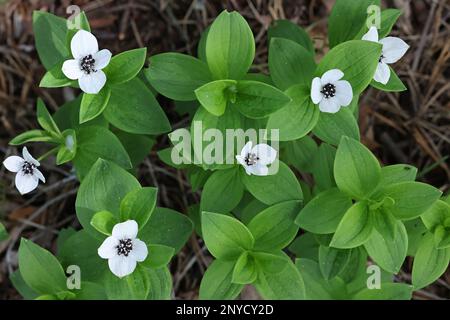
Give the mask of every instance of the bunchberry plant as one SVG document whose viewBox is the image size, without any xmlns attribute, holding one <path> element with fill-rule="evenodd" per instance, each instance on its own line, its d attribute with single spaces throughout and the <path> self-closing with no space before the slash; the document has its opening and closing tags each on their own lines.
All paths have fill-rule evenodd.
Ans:
<svg viewBox="0 0 450 320">
<path fill-rule="evenodd" d="M 76 28 L 69 28 L 66 20 L 43 12 L 36 12 L 33 17 L 37 52 L 47 71 L 40 83 L 41 87 L 70 87 L 82 89 L 80 95 L 51 114 L 42 100 L 37 100 L 37 120 L 41 128 L 22 133 L 11 141 L 11 146 L 39 142 L 51 146 L 37 161 L 23 147 L 23 156 L 9 156 L 2 164 L 16 175 L 16 185 L 21 195 L 33 191 L 46 175 L 37 168 L 51 155 L 56 155 L 56 165 L 70 163 L 80 183 L 75 204 L 80 230 L 64 229 L 59 232 L 56 255 L 23 238 L 18 253 L 19 269 L 10 276 L 20 294 L 29 299 L 171 299 L 172 280 L 168 265 L 194 231 L 214 258 L 201 279 L 199 299 L 236 299 L 247 284 L 253 286 L 263 299 L 411 299 L 412 293 L 436 281 L 447 269 L 450 258 L 450 198 L 431 185 L 416 181 L 417 169 L 407 164 L 383 165 L 360 141 L 358 122 L 360 96 L 369 85 L 380 90 L 396 92 L 407 90 L 391 66 L 403 56 L 409 47 L 402 39 L 387 36 L 400 15 L 400 10 L 387 9 L 372 18 L 369 8 L 381 5 L 379 0 L 337 0 L 329 20 L 329 50 L 321 59 L 317 58 L 313 42 L 305 30 L 287 20 L 275 21 L 268 31 L 268 74 L 259 73 L 252 67 L 255 54 L 255 40 L 249 25 L 239 13 L 223 11 L 201 36 L 196 57 L 178 53 L 161 53 L 147 58 L 146 49 L 136 49 L 112 55 L 94 36 L 84 13 L 76 17 Z M 172 146 L 157 152 L 162 162 L 186 172 L 192 190 L 201 190 L 201 200 L 191 205 L 186 215 L 157 206 L 158 189 L 141 185 L 133 174 L 152 148 L 156 136 L 171 131 L 170 123 L 155 97 L 155 92 L 173 100 L 178 110 L 189 110 L 189 124 L 168 134 Z M 414 258 L 411 281 L 405 284 L 395 280 L 407 256 Z M 0 240 L 8 236 L 0 223 Z M 306 174 L 312 177 L 308 181 L 298 178 Z"/>
</svg>

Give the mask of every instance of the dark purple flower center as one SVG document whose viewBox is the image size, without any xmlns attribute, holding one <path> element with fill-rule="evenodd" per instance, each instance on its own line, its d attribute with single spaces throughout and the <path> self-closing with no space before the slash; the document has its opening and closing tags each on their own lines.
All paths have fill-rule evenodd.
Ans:
<svg viewBox="0 0 450 320">
<path fill-rule="evenodd" d="M 127 257 L 132 250 L 133 248 L 132 240 L 130 239 L 121 239 L 123 240 L 119 240 L 119 244 L 116 247 L 118 256 L 123 255 L 126 257 Z"/>
<path fill-rule="evenodd" d="M 323 86 L 321 91 L 320 91 L 324 96 L 327 99 L 336 95 L 336 89 L 335 85 L 329 83 L 324 86 Z"/>
<path fill-rule="evenodd" d="M 35 165 L 25 160 L 22 166 L 22 171 L 23 173 L 29 175 L 27 174 L 32 175 L 34 171 Z"/>
<path fill-rule="evenodd" d="M 94 69 L 95 65 L 95 60 L 90 54 L 81 59 L 80 65 L 80 69 L 86 74 L 88 74 L 98 71 Z"/>
<path fill-rule="evenodd" d="M 259 158 L 256 154 L 252 153 L 248 153 L 246 157 L 244 159 L 245 163 L 249 166 L 256 164 L 256 163 L 259 159 Z"/>
</svg>

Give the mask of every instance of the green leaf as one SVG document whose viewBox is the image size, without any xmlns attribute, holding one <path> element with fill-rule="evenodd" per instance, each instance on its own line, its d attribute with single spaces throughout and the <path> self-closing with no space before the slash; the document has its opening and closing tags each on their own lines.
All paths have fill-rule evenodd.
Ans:
<svg viewBox="0 0 450 320">
<path fill-rule="evenodd" d="M 8 238 L 8 234 L 3 224 L 1 222 L 0 225 L 0 242 L 6 240 Z"/>
<path fill-rule="evenodd" d="M 383 208 L 372 211 L 373 215 L 374 228 L 381 234 L 391 240 L 395 238 L 397 227 L 397 219 L 387 210 Z"/>
<path fill-rule="evenodd" d="M 367 260 L 368 258 L 366 250 L 362 246 L 350 250 L 350 258 L 349 262 L 345 267 L 339 274 L 335 279 L 342 279 L 343 282 L 346 283 L 346 291 L 349 293 L 353 293 L 357 291 L 362 288 L 367 287 L 367 280 L 368 276 L 367 269 Z M 384 277 L 386 277 L 387 272 L 381 269 L 381 281 L 384 281 Z M 392 274 L 387 274 L 388 280 L 392 279 Z"/>
<path fill-rule="evenodd" d="M 215 260 L 207 269 L 201 281 L 199 295 L 199 299 L 204 300 L 232 300 L 236 298 L 244 287 L 244 285 L 232 283 L 232 276 L 235 264 L 235 261 L 231 261 Z"/>
<path fill-rule="evenodd" d="M 373 192 L 380 182 L 381 170 L 378 160 L 375 157 L 364 145 L 357 141 L 343 136 L 337 150 L 334 166 L 334 175 L 336 183 L 340 190 L 346 193 L 356 199 L 365 199 Z"/>
<path fill-rule="evenodd" d="M 82 10 L 79 14 L 73 15 L 68 19 L 68 26 L 69 30 L 74 30 L 72 29 L 79 30 L 85 30 L 90 32 L 91 30 L 86 13 Z"/>
<path fill-rule="evenodd" d="M 353 296 L 352 300 L 410 300 L 412 296 L 413 286 L 403 283 L 380 283 L 381 289 L 370 289 L 366 288 L 360 291 Z"/>
<path fill-rule="evenodd" d="M 112 92 L 107 107 L 104 112 L 106 119 L 116 127 L 126 132 L 138 134 L 149 134 L 154 135 L 164 133 L 171 130 L 170 124 L 164 112 L 152 93 L 139 78 L 135 78 L 125 83 L 112 86 Z"/>
<path fill-rule="evenodd" d="M 450 248 L 442 249 L 437 249 L 434 242 L 433 235 L 428 233 L 423 239 L 416 253 L 413 265 L 412 276 L 412 283 L 416 291 L 432 283 L 440 277 L 445 272 L 448 267 L 450 258 Z"/>
<path fill-rule="evenodd" d="M 30 130 L 18 135 L 9 142 L 10 145 L 20 145 L 31 142 L 55 142 L 55 138 L 49 135 L 46 131 L 40 130 Z"/>
<path fill-rule="evenodd" d="M 90 224 L 93 215 L 97 212 L 105 210 L 109 211 L 118 218 L 119 214 L 120 204 L 123 198 L 130 192 L 140 188 L 139 182 L 129 173 L 117 165 L 107 160 L 99 159 L 94 164 L 85 178 L 82 182 L 79 188 L 76 201 L 76 208 L 77 216 L 83 228 L 96 238 L 99 234 L 94 230 Z"/>
<path fill-rule="evenodd" d="M 117 218 L 111 212 L 104 210 L 94 214 L 90 222 L 91 226 L 101 233 L 110 236 L 112 232 L 114 226 L 119 222 Z"/>
<path fill-rule="evenodd" d="M 299 183 L 295 175 L 287 165 L 280 161 L 279 164 L 278 172 L 272 175 L 264 176 L 246 175 L 242 169 L 241 172 L 242 181 L 247 189 L 255 198 L 268 205 L 272 205 L 278 203 L 291 200 L 303 200 L 302 191 Z"/>
<path fill-rule="evenodd" d="M 202 225 L 202 233 L 207 247 L 213 256 L 219 259 L 230 260 L 238 259 L 238 257 L 243 251 L 252 249 L 254 244 L 254 239 L 250 231 L 238 220 L 229 216 L 222 214 L 203 212 L 201 221 Z"/>
<path fill-rule="evenodd" d="M 312 131 L 317 137 L 326 142 L 332 145 L 338 145 L 342 137 L 345 136 L 359 141 L 360 139 L 359 127 L 356 119 L 353 114 L 351 110 L 347 108 L 342 108 L 340 111 L 334 114 L 326 113 L 321 113 L 316 125 Z"/>
<path fill-rule="evenodd" d="M 312 54 L 314 54 L 314 48 L 312 40 L 304 29 L 289 20 L 285 20 L 279 19 L 281 20 L 275 20 L 268 30 L 268 38 L 270 43 L 272 38 L 281 38 L 290 40 L 295 42 L 299 44 L 306 49 Z"/>
<path fill-rule="evenodd" d="M 381 168 L 381 177 L 380 186 L 386 186 L 390 184 L 394 184 L 399 182 L 414 181 L 416 178 L 417 172 L 417 168 L 406 164 L 399 164 L 393 165 L 385 166 Z"/>
<path fill-rule="evenodd" d="M 316 142 L 309 136 L 305 136 L 305 137 L 292 141 L 286 143 L 282 146 L 284 150 L 284 158 L 286 163 L 293 166 L 300 171 L 311 173 L 314 166 L 313 158 L 318 152 L 318 148 Z"/>
<path fill-rule="evenodd" d="M 314 234 L 314 238 L 315 237 L 317 242 L 321 245 L 326 246 L 330 246 L 331 241 L 333 236 L 332 234 Z"/>
<path fill-rule="evenodd" d="M 206 42 L 210 26 L 208 26 L 201 34 L 199 42 L 197 46 L 197 57 L 201 60 L 205 62 L 207 61 L 206 58 Z"/>
<path fill-rule="evenodd" d="M 372 233 L 373 229 L 373 221 L 367 205 L 365 202 L 358 202 L 349 209 L 347 211 L 339 224 L 330 244 L 332 247 L 345 249 L 348 248 L 353 248 L 362 245 L 368 240 Z"/>
<path fill-rule="evenodd" d="M 101 285 L 97 283 L 91 282 L 82 281 L 80 290 L 76 290 L 76 300 L 106 300 L 107 298 L 106 291 L 105 293 L 105 288 Z"/>
<path fill-rule="evenodd" d="M 319 194 L 308 203 L 301 211 L 295 221 L 302 228 L 317 234 L 327 234 L 335 232 L 342 218 L 346 212 L 352 205 L 352 199 L 335 187 Z"/>
<path fill-rule="evenodd" d="M 302 257 L 317 261 L 318 261 L 318 250 L 320 245 L 317 241 L 315 236 L 311 233 L 307 232 L 300 236 L 295 239 L 291 244 L 288 249 L 298 257 Z"/>
<path fill-rule="evenodd" d="M 74 228 L 70 227 L 66 228 L 64 228 L 59 231 L 58 234 L 56 242 L 57 254 L 57 256 L 59 256 L 60 250 L 61 248 L 68 239 L 73 235 L 77 233 L 77 232 Z"/>
<path fill-rule="evenodd" d="M 312 172 L 316 185 L 317 191 L 324 191 L 336 186 L 334 177 L 333 168 L 335 160 L 336 150 L 334 147 L 326 143 L 322 143 L 314 154 L 312 161 Z"/>
<path fill-rule="evenodd" d="M 378 29 L 378 35 L 379 39 L 386 38 L 384 37 L 388 36 L 396 22 L 401 15 L 402 14 L 401 10 L 389 8 L 381 11 L 380 22 L 380 29 Z M 364 36 L 363 35 L 367 33 L 369 29 L 367 25 L 368 24 L 364 24 L 358 35 L 356 35 L 355 39 L 360 39 Z"/>
<path fill-rule="evenodd" d="M 36 48 L 40 59 L 45 68 L 49 70 L 59 62 L 63 61 L 69 56 L 69 52 L 66 46 L 66 37 L 67 29 L 66 20 L 49 13 L 42 11 L 33 11 L 33 30 Z"/>
<path fill-rule="evenodd" d="M 239 284 L 248 284 L 253 283 L 256 279 L 258 274 L 257 271 L 256 264 L 255 260 L 252 255 L 246 251 L 241 254 L 237 260 L 233 270 L 232 277 L 232 283 Z"/>
<path fill-rule="evenodd" d="M 193 192 L 197 191 L 204 186 L 207 181 L 211 175 L 211 172 L 209 171 L 204 170 L 201 168 L 193 166 L 187 170 L 187 177 L 191 186 Z M 234 189 L 233 192 L 235 191 Z"/>
<path fill-rule="evenodd" d="M 19 268 L 17 270 L 10 274 L 9 278 L 11 282 L 14 287 L 25 300 L 33 300 L 37 298 L 38 294 L 31 288 L 26 284 L 23 278 L 20 273 L 20 272 Z"/>
<path fill-rule="evenodd" d="M 434 233 L 435 237 L 435 243 L 437 248 L 441 249 L 449 245 L 448 240 L 450 233 L 449 227 L 450 217 L 450 205 L 445 202 L 441 200 L 438 200 L 426 211 L 421 215 L 422 220 L 425 225 L 427 229 Z"/>
<path fill-rule="evenodd" d="M 325 300 L 348 299 L 345 286 L 342 282 L 342 279 L 336 277 L 327 281 L 323 277 L 317 262 L 306 258 L 296 259 L 296 267 L 300 272 L 304 280 L 306 295 L 306 299 L 311 300 Z"/>
<path fill-rule="evenodd" d="M 407 255 L 414 257 L 421 243 L 423 238 L 427 233 L 428 231 L 426 227 L 422 222 L 420 218 L 415 219 L 406 221 L 403 222 L 407 230 L 408 238 L 408 248 Z"/>
<path fill-rule="evenodd" d="M 270 76 L 267 75 L 262 73 L 250 73 L 252 72 L 248 73 L 244 76 L 243 80 L 247 80 L 252 81 L 262 82 L 269 85 L 274 85 L 270 77 Z"/>
<path fill-rule="evenodd" d="M 100 158 L 112 161 L 126 169 L 130 169 L 132 166 L 128 155 L 120 142 L 116 136 L 106 128 L 95 126 L 89 126 L 77 131 L 77 149 L 75 158 L 73 159 L 74 165 L 77 171 L 77 175 L 82 179 L 84 178 L 93 164 Z"/>
<path fill-rule="evenodd" d="M 247 72 L 253 61 L 255 53 L 255 43 L 252 32 L 248 24 L 242 16 L 237 12 L 230 12 L 224 11 L 215 19 L 208 32 L 208 36 L 206 42 L 206 57 L 209 68 L 213 76 L 217 79 L 232 79 L 237 80 L 243 77 Z"/>
<path fill-rule="evenodd" d="M 215 171 L 207 180 L 203 189 L 200 205 L 201 211 L 205 211 L 221 213 L 228 213 L 236 207 L 242 198 L 244 191 L 244 187 L 241 181 L 238 168 L 231 168 L 231 169 Z M 225 193 L 227 196 L 223 197 Z"/>
<path fill-rule="evenodd" d="M 436 247 L 436 248 L 441 249 L 450 248 L 450 230 L 449 226 L 445 226 L 440 225 L 435 228 L 434 233 L 434 239 Z M 449 224 L 450 219 L 447 219 L 447 225 Z"/>
<path fill-rule="evenodd" d="M 149 220 L 140 233 L 140 239 L 148 244 L 159 244 L 174 248 L 177 253 L 184 245 L 192 234 L 193 228 L 193 224 L 187 216 L 173 210 L 165 208 L 156 207 Z"/>
<path fill-rule="evenodd" d="M 397 220 L 395 234 L 394 238 L 386 234 L 386 231 L 374 230 L 373 231 L 370 237 L 364 244 L 364 246 L 370 256 L 374 261 L 377 264 L 382 268 L 387 271 L 395 274 L 399 272 L 402 265 L 406 257 L 408 246 L 408 236 L 405 227 L 402 222 L 398 221 Z"/>
<path fill-rule="evenodd" d="M 33 243 L 32 241 L 22 238 L 20 244 L 18 255 L 18 260 L 20 273 L 27 285 L 37 293 L 40 294 L 54 294 L 66 290 L 66 277 L 63 268 L 56 258 L 48 251 Z"/>
<path fill-rule="evenodd" d="M 79 123 L 81 102 L 83 94 L 79 94 L 76 98 L 65 103 L 52 115 L 59 128 L 63 131 L 63 130 L 72 129 L 76 130 L 90 126 L 99 126 L 107 128 L 109 124 L 103 116 L 101 115 L 92 120 L 82 124 Z"/>
<path fill-rule="evenodd" d="M 248 193 L 244 193 L 244 196 L 240 203 L 233 211 L 233 212 L 243 223 L 247 225 L 257 214 L 269 207 L 267 205 L 254 198 Z"/>
<path fill-rule="evenodd" d="M 63 164 L 72 160 L 76 156 L 77 146 L 76 132 L 72 129 L 67 129 L 62 133 L 63 139 L 63 143 L 60 144 L 56 159 L 56 164 L 59 165 Z"/>
<path fill-rule="evenodd" d="M 42 128 L 48 132 L 58 135 L 62 134 L 61 133 L 55 122 L 46 107 L 43 101 L 39 98 L 37 102 L 37 115 L 36 113 L 38 123 Z"/>
<path fill-rule="evenodd" d="M 308 87 L 303 85 L 294 85 L 285 91 L 285 94 L 293 100 L 282 108 L 270 115 L 267 125 L 267 132 L 269 135 L 269 139 L 274 138 L 270 136 L 271 129 L 277 129 L 279 136 L 278 140 L 283 141 L 287 141 L 296 140 L 305 136 L 314 128 L 319 120 L 320 110 L 312 103 Z"/>
<path fill-rule="evenodd" d="M 272 300 L 301 300 L 305 299 L 305 285 L 301 274 L 290 260 L 286 259 L 287 265 L 280 273 L 275 273 L 259 272 L 257 281 L 254 284 L 258 292 L 264 299 Z"/>
<path fill-rule="evenodd" d="M 100 92 L 96 94 L 90 94 L 84 93 L 81 102 L 79 118 L 80 124 L 84 123 L 93 119 L 100 115 L 105 109 L 111 96 L 111 90 L 109 86 L 104 86 Z"/>
<path fill-rule="evenodd" d="M 147 269 L 139 265 L 138 265 L 133 273 L 123 278 L 119 278 L 110 272 L 108 273 L 104 283 L 107 295 L 109 300 L 142 300 L 146 299 L 149 293 L 150 289 L 150 281 L 149 276 L 147 273 Z"/>
<path fill-rule="evenodd" d="M 201 104 L 207 111 L 216 116 L 220 116 L 223 115 L 227 106 L 229 95 L 233 93 L 232 90 L 236 91 L 235 86 L 237 82 L 233 80 L 218 80 L 209 82 L 200 87 L 195 90 L 195 95 Z"/>
<path fill-rule="evenodd" d="M 389 65 L 390 71 L 390 77 L 388 83 L 384 84 L 381 83 L 374 80 L 371 81 L 370 85 L 375 88 L 386 92 L 400 92 L 405 91 L 408 89 L 407 88 L 400 79 L 393 69 Z"/>
<path fill-rule="evenodd" d="M 197 99 L 194 90 L 213 80 L 206 63 L 188 55 L 177 53 L 164 53 L 150 57 L 150 63 L 149 68 L 144 71 L 145 75 L 153 87 L 160 93 L 169 98 L 180 101 L 189 101 Z"/>
<path fill-rule="evenodd" d="M 249 118 L 256 119 L 264 118 L 286 106 L 292 99 L 278 89 L 272 86 L 262 82 L 247 80 L 242 80 L 237 82 L 236 89 L 236 97 L 235 101 L 232 101 L 232 106 L 238 109 L 240 113 Z"/>
<path fill-rule="evenodd" d="M 328 31 L 329 29 L 328 37 L 331 48 L 341 43 L 355 38 L 355 37 L 366 23 L 368 16 L 368 7 L 374 4 L 380 6 L 380 0 L 360 0 L 355 2 L 354 0 L 337 0 L 331 12 L 328 23 Z"/>
<path fill-rule="evenodd" d="M 343 80 L 347 80 L 351 84 L 354 95 L 360 95 L 371 82 L 375 73 L 381 53 L 382 45 L 377 43 L 361 40 L 352 40 L 338 45 L 328 52 L 319 64 L 316 70 L 315 75 L 319 77 L 323 75 L 326 71 L 333 69 L 340 69 L 344 74 Z"/>
<path fill-rule="evenodd" d="M 138 167 L 150 153 L 155 143 L 155 138 L 147 136 L 135 134 L 128 133 L 120 130 L 115 130 L 114 132 L 117 137 L 120 141 L 123 146 L 126 150 L 130 158 L 133 168 Z"/>
<path fill-rule="evenodd" d="M 273 273 L 278 273 L 282 272 L 287 265 L 287 262 L 291 262 L 290 261 L 287 255 L 278 253 L 256 252 L 251 252 L 251 254 L 254 258 L 258 269 L 261 272 L 268 274 Z"/>
<path fill-rule="evenodd" d="M 400 182 L 400 183 L 389 185 L 384 188 L 383 191 L 384 196 L 390 197 L 394 200 L 394 204 L 387 209 L 398 219 L 407 220 L 415 218 L 419 216 L 431 207 L 432 204 L 442 195 L 441 191 L 430 185 L 418 182 Z"/>
<path fill-rule="evenodd" d="M 150 289 L 149 293 L 147 297 L 148 300 L 170 300 L 172 293 L 172 277 L 170 272 L 168 268 L 164 267 L 165 268 L 153 269 L 147 269 L 146 271 L 149 278 L 150 284 Z"/>
<path fill-rule="evenodd" d="M 186 169 L 190 167 L 190 165 L 182 163 L 180 164 L 175 164 L 172 160 L 172 153 L 174 148 L 172 147 L 171 147 L 157 151 L 158 156 L 161 161 L 165 164 L 171 167 L 179 169 Z M 169 137 L 170 139 L 170 134 Z"/>
<path fill-rule="evenodd" d="M 66 48 L 70 48 L 72 37 L 80 30 L 85 30 L 89 32 L 91 32 L 90 26 L 86 15 L 84 11 L 79 12 L 79 14 L 74 13 L 72 9 L 71 13 L 73 13 L 68 19 L 67 22 L 67 28 L 68 28 L 66 36 Z"/>
<path fill-rule="evenodd" d="M 270 42 L 269 51 L 269 69 L 271 77 L 276 86 L 282 90 L 286 90 L 292 86 L 300 84 L 310 86 L 316 66 L 313 54 L 306 48 L 297 43 L 287 39 L 277 38 L 272 38 Z"/>
<path fill-rule="evenodd" d="M 163 245 L 155 244 L 148 244 L 148 255 L 146 259 L 142 264 L 144 266 L 148 268 L 152 268 L 157 269 L 165 266 L 169 263 L 173 256 L 175 252 L 174 248 Z"/>
<path fill-rule="evenodd" d="M 69 86 L 76 86 L 77 82 L 66 77 L 62 71 L 62 66 L 64 62 L 65 61 L 60 61 L 49 70 L 45 73 L 39 84 L 39 87 L 48 88 L 53 88 Z"/>
<path fill-rule="evenodd" d="M 91 227 L 92 231 L 84 229 L 74 233 L 67 238 L 58 249 L 58 257 L 62 265 L 66 268 L 70 265 L 78 265 L 80 268 L 83 281 L 97 282 L 101 278 L 107 273 L 110 273 L 107 262 L 98 255 L 98 249 L 104 240 L 104 236 L 101 235 Z"/>
<path fill-rule="evenodd" d="M 280 250 L 287 246 L 295 237 L 298 231 L 298 226 L 294 225 L 294 220 L 300 209 L 300 201 L 286 201 L 272 206 L 262 211 L 258 214 L 249 222 L 248 227 L 255 240 L 254 250 L 267 251 Z"/>
<path fill-rule="evenodd" d="M 325 279 L 328 280 L 333 278 L 343 271 L 348 264 L 350 260 L 351 250 L 346 250 L 338 249 L 321 245 L 319 248 L 319 267 L 322 274 Z"/>
<path fill-rule="evenodd" d="M 110 62 L 104 70 L 106 74 L 108 82 L 112 84 L 118 84 L 126 82 L 132 79 L 137 75 L 144 65 L 146 58 L 147 48 L 139 48 L 122 52 L 119 54 L 112 57 Z"/>
<path fill-rule="evenodd" d="M 215 152 L 209 151 L 207 149 L 210 144 L 203 143 L 201 144 L 197 142 L 204 141 L 204 133 L 211 129 L 218 130 L 225 137 L 227 129 L 240 129 L 244 128 L 243 118 L 240 113 L 233 108 L 227 108 L 223 116 L 218 117 L 211 114 L 203 108 L 199 108 L 195 114 L 190 127 L 191 136 L 191 140 L 193 144 L 193 152 L 195 157 L 193 161 L 195 161 L 205 169 L 215 169 L 226 166 L 225 163 L 235 163 L 235 155 L 239 152 L 236 148 L 237 143 L 235 143 L 234 148 L 227 148 L 226 144 L 223 144 L 221 150 L 219 146 Z M 214 153 L 216 154 L 223 155 L 223 157 L 214 158 Z M 216 146 L 215 142 L 211 142 L 211 145 Z M 207 158 L 210 154 L 212 158 Z M 215 164 L 214 160 L 217 159 Z M 233 139 L 237 140 L 235 137 Z"/>
<path fill-rule="evenodd" d="M 120 207 L 120 217 L 121 221 L 132 220 L 136 221 L 140 230 L 144 227 L 150 218 L 156 206 L 157 196 L 158 189 L 150 187 L 145 187 L 145 188 L 133 190 L 126 195 L 121 202 Z"/>
<path fill-rule="evenodd" d="M 67 29 L 68 27 L 66 38 L 66 47 L 69 48 L 72 41 L 73 36 L 80 30 L 85 30 L 89 32 L 91 32 L 91 28 L 85 12 L 81 11 L 79 14 L 73 13 L 67 20 Z"/>
</svg>

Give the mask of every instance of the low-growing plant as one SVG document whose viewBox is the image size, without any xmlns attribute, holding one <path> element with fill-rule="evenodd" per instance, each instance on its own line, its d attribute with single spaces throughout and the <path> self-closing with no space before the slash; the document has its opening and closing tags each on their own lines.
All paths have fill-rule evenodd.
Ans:
<svg viewBox="0 0 450 320">
<path fill-rule="evenodd" d="M 172 280 L 168 265 L 195 230 L 214 259 L 203 275 L 199 291 L 199 299 L 236 299 L 246 285 L 252 285 L 263 299 L 411 299 L 412 293 L 436 281 L 448 267 L 450 256 L 450 201 L 436 187 L 416 181 L 417 169 L 407 164 L 381 165 L 375 156 L 361 143 L 358 124 L 359 98 L 367 87 L 393 92 L 407 90 L 392 66 L 409 48 L 405 41 L 388 35 L 401 12 L 395 9 L 380 10 L 380 0 L 337 0 L 329 19 L 328 30 L 329 51 L 318 61 L 313 42 L 306 31 L 288 20 L 276 20 L 268 31 L 268 74 L 254 72 L 255 40 L 249 25 L 239 13 L 223 11 L 203 33 L 198 46 L 197 57 L 171 52 L 151 56 L 146 67 L 147 49 L 136 49 L 113 55 L 99 45 L 83 12 L 75 18 L 75 24 L 45 12 L 35 12 L 33 19 L 37 52 L 46 70 L 39 86 L 48 88 L 68 86 L 81 89 L 82 93 L 50 114 L 42 100 L 37 100 L 37 120 L 41 128 L 22 133 L 11 141 L 11 146 L 43 141 L 50 150 L 36 160 L 24 146 L 22 157 L 12 155 L 3 162 L 7 170 L 16 173 L 15 183 L 21 195 L 30 192 L 46 179 L 39 162 L 55 154 L 57 166 L 70 162 L 80 182 L 75 207 L 81 230 L 62 229 L 58 236 L 56 256 L 27 239 L 21 241 L 18 254 L 19 268 L 10 276 L 14 286 L 26 299 L 171 299 Z M 155 97 L 157 93 L 174 100 L 176 105 L 190 108 L 190 124 L 169 134 L 172 146 L 157 153 L 162 161 L 186 173 L 193 190 L 202 190 L 200 203 L 192 203 L 187 216 L 171 209 L 157 207 L 157 188 L 141 186 L 134 174 L 153 146 L 156 136 L 171 131 L 170 123 Z M 411 283 L 400 283 L 395 279 L 407 257 L 414 257 Z M 8 236 L 0 223 L 0 240 Z M 312 177 L 305 182 L 296 173 Z"/>
</svg>

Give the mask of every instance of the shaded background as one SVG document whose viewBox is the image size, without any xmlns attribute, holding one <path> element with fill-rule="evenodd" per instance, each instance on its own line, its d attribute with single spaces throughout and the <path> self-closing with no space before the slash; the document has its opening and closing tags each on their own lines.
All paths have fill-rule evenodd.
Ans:
<svg viewBox="0 0 450 320">
<path fill-rule="evenodd" d="M 104 0 L 88 1 L 0 0 L 0 159 L 19 152 L 17 148 L 8 146 L 8 141 L 21 132 L 36 128 L 35 105 L 37 97 L 41 97 L 53 112 L 64 102 L 74 98 L 77 93 L 74 89 L 44 89 L 37 86 L 45 71 L 37 58 L 32 31 L 32 10 L 45 10 L 66 18 L 66 7 L 75 4 L 87 13 L 93 33 L 97 36 L 101 48 L 109 48 L 114 54 L 137 47 L 147 47 L 150 55 L 168 51 L 175 51 L 195 55 L 200 34 L 224 8 L 239 11 L 251 25 L 256 41 L 255 71 L 267 72 L 267 28 L 273 20 L 282 18 L 289 19 L 305 28 L 313 39 L 320 59 L 327 49 L 327 20 L 334 0 L 267 0 L 232 0 L 226 1 L 208 0 L 148 0 L 120 1 Z M 449 190 L 450 102 L 449 60 L 450 56 L 450 3 L 445 0 L 385 0 L 384 7 L 400 8 L 404 12 L 391 33 L 405 40 L 411 47 L 406 56 L 393 67 L 410 90 L 402 93 L 386 93 L 369 88 L 360 100 L 361 109 L 359 120 L 362 140 L 384 164 L 406 163 L 419 167 L 419 180 L 432 184 L 445 192 Z M 16 299 L 21 298 L 9 282 L 8 275 L 17 268 L 17 250 L 20 237 L 27 237 L 55 253 L 57 231 L 64 227 L 80 228 L 74 213 L 74 202 L 78 185 L 69 166 L 56 167 L 53 159 L 47 159 L 42 165 L 48 182 L 32 194 L 21 197 L 13 186 L 13 176 L 0 166 L 0 217 L 10 234 L 10 239 L 0 243 L 0 299 Z M 159 187 L 159 205 L 186 213 L 188 205 L 199 202 L 199 194 L 192 192 L 183 173 L 166 166 L 156 157 L 156 151 L 168 145 L 167 137 L 161 136 L 147 159 L 139 166 L 139 179 L 142 184 Z M 211 259 L 202 242 L 193 236 L 171 265 L 174 281 L 175 299 L 193 299 L 197 297 L 200 278 Z M 436 283 L 415 293 L 414 299 L 437 299 L 450 298 L 450 271 Z M 158 97 L 174 128 L 185 126 L 189 119 L 178 114 L 169 100 Z M 397 280 L 410 282 L 411 262 L 408 258 Z M 42 154 L 47 150 L 42 144 L 30 144 L 31 154 Z M 255 292 L 250 289 L 244 291 L 243 298 L 256 298 Z"/>
</svg>

